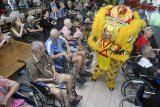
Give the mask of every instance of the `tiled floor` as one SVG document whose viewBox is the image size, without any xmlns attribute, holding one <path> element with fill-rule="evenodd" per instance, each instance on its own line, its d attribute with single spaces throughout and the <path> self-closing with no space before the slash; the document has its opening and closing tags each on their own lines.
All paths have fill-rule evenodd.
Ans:
<svg viewBox="0 0 160 107">
<path fill-rule="evenodd" d="M 117 78 L 116 83 L 116 87 L 114 91 L 111 91 L 107 88 L 105 78 L 101 78 L 95 82 L 89 79 L 88 78 L 88 82 L 85 85 L 81 87 L 77 87 L 77 93 L 83 95 L 84 98 L 83 99 L 78 106 L 79 107 L 119 107 L 119 103 L 122 97 L 121 92 L 120 93 L 121 86 L 124 80 L 124 79 L 120 73 L 120 76 Z"/>
<path fill-rule="evenodd" d="M 119 107 L 119 103 L 122 97 L 120 90 L 121 88 L 122 83 L 125 81 L 124 76 L 123 78 L 122 73 L 120 70 L 118 78 L 116 80 L 116 86 L 114 91 L 110 91 L 107 87 L 105 79 L 105 75 L 103 78 L 101 78 L 96 81 L 95 82 L 90 79 L 92 78 L 88 78 L 87 80 L 87 84 L 86 82 L 83 86 L 78 86 L 77 85 L 76 90 L 78 94 L 83 96 L 83 98 L 81 102 L 76 106 L 79 107 Z M 25 77 L 23 73 L 23 76 L 14 77 L 18 79 L 17 80 L 22 82 L 23 81 L 27 80 L 26 74 Z M 93 67 L 94 63 L 95 65 L 94 60 L 92 64 L 91 66 L 92 66 L 89 71 L 92 71 Z"/>
</svg>

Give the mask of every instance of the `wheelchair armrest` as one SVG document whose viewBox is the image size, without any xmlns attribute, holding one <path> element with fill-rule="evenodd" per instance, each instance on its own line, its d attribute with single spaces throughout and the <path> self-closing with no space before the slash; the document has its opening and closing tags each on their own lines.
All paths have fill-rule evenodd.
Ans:
<svg viewBox="0 0 160 107">
<path fill-rule="evenodd" d="M 28 89 L 28 86 L 26 84 L 22 83 L 20 83 L 20 87 L 18 91 L 21 92 L 28 92 L 28 93 L 32 91 L 29 87 Z"/>
<path fill-rule="evenodd" d="M 29 82 L 41 91 L 41 92 L 45 92 L 49 93 L 50 92 L 50 88 L 44 83 L 43 82 L 39 82 L 35 83 L 36 82 Z"/>
</svg>

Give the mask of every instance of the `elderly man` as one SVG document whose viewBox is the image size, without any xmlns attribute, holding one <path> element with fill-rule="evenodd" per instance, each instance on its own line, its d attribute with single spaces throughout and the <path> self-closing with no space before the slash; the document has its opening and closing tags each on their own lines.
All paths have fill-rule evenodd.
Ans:
<svg viewBox="0 0 160 107">
<path fill-rule="evenodd" d="M 19 83 L 18 83 L 15 81 L 4 78 L 1 76 L 0 77 L 0 107 L 4 106 L 5 107 L 10 107 L 12 105 L 11 98 L 14 93 L 19 89 Z"/>
<path fill-rule="evenodd" d="M 145 45 L 143 46 L 141 52 L 142 50 L 142 56 L 138 62 L 138 66 L 139 64 L 142 68 L 143 66 L 143 69 L 145 73 L 145 74 L 149 76 L 157 79 L 158 84 L 160 84 L 160 80 L 159 82 L 160 78 L 160 69 L 159 69 L 152 64 L 149 59 L 150 58 L 153 51 L 151 46 L 147 44 L 148 45 Z"/>
<path fill-rule="evenodd" d="M 79 102 L 82 98 L 82 96 L 77 95 L 76 97 L 72 95 L 74 94 L 72 93 L 73 87 L 73 79 L 71 75 L 64 74 L 60 74 L 55 71 L 54 63 L 53 62 L 45 52 L 44 44 L 42 42 L 38 41 L 34 41 L 31 48 L 32 50 L 32 56 L 30 60 L 29 60 L 27 64 L 27 68 L 29 72 L 29 80 L 33 82 L 42 82 L 46 84 L 50 89 L 50 92 L 59 98 L 62 102 L 64 106 L 65 107 L 70 107 L 70 103 L 71 104 L 74 102 Z M 56 88 L 54 84 L 59 84 L 61 83 L 66 83 L 66 85 L 69 103 L 66 103 L 64 99 L 64 97 L 61 90 L 58 88 Z"/>
<path fill-rule="evenodd" d="M 92 73 L 88 72 L 85 71 L 85 67 L 86 55 L 84 51 L 79 51 L 72 54 L 70 51 L 68 41 L 63 38 L 60 36 L 59 35 L 58 30 L 56 29 L 52 29 L 50 33 L 50 36 L 48 40 L 46 41 L 45 46 L 47 50 L 48 53 L 52 59 L 56 59 L 59 58 L 59 60 L 63 60 L 63 56 L 64 57 L 68 60 L 70 60 L 75 63 L 76 62 L 77 62 L 77 66 L 76 77 L 77 82 L 81 84 L 85 83 L 87 81 L 83 78 L 79 76 L 87 77 L 91 77 L 92 75 Z M 63 45 L 66 45 L 67 49 L 67 50 L 66 52 L 63 48 Z"/>
</svg>

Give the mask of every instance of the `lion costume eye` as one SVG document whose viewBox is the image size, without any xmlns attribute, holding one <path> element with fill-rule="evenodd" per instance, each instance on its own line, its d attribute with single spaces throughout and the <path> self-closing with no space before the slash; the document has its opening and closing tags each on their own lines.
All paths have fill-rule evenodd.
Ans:
<svg viewBox="0 0 160 107">
<path fill-rule="evenodd" d="M 133 40 L 134 36 L 135 35 L 131 35 L 127 42 L 128 43 L 129 43 Z"/>
</svg>

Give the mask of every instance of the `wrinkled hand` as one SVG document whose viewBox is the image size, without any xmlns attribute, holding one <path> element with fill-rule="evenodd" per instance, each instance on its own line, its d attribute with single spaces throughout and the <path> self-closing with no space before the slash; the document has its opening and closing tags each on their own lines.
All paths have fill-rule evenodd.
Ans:
<svg viewBox="0 0 160 107">
<path fill-rule="evenodd" d="M 52 77 L 54 78 L 51 78 L 52 83 L 53 82 L 57 82 L 58 79 L 56 77 Z"/>
<path fill-rule="evenodd" d="M 43 31 L 43 28 L 39 28 L 39 31 Z"/>
<path fill-rule="evenodd" d="M 71 58 L 73 54 L 70 52 L 68 54 L 70 58 Z"/>
<path fill-rule="evenodd" d="M 68 54 L 66 54 L 64 55 L 67 60 L 70 60 L 70 55 Z"/>
</svg>

